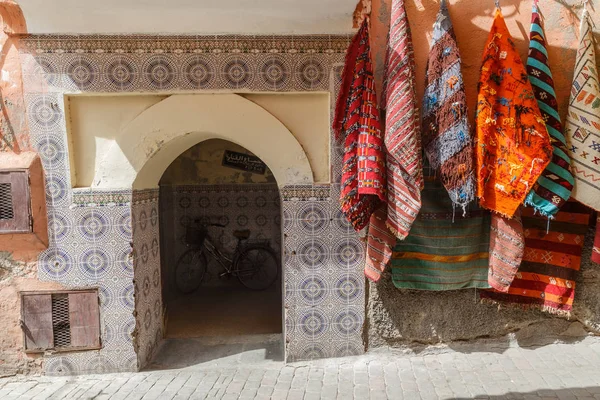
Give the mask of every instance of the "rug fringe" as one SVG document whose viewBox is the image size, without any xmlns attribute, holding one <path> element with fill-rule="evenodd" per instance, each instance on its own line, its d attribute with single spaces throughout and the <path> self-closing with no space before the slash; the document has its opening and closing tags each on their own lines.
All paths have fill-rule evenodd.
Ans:
<svg viewBox="0 0 600 400">
<path fill-rule="evenodd" d="M 568 319 L 570 320 L 572 315 L 571 311 L 561 310 L 556 309 L 547 305 L 533 304 L 511 303 L 507 303 L 489 298 L 484 297 L 479 300 L 483 304 L 490 305 L 494 305 L 498 307 L 498 309 L 506 308 L 507 309 L 516 309 L 529 311 L 530 310 L 535 310 L 545 312 L 552 315 Z"/>
<path fill-rule="evenodd" d="M 543 216 L 547 218 L 552 220 L 555 219 L 555 215 L 548 214 L 548 213 L 538 208 L 534 203 L 526 199 L 524 202 L 524 205 L 530 207 L 534 208 L 534 212 L 538 213 Z"/>
<path fill-rule="evenodd" d="M 407 239 L 405 238 L 409 235 L 404 235 L 402 234 L 394 228 L 386 221 L 386 226 L 392 233 L 397 239 L 402 240 Z"/>
</svg>

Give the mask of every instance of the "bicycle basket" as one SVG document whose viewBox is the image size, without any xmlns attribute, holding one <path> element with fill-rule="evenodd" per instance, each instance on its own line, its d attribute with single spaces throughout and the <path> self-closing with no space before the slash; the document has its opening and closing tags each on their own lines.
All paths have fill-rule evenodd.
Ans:
<svg viewBox="0 0 600 400">
<path fill-rule="evenodd" d="M 186 226 L 185 242 L 187 245 L 194 246 L 198 246 L 198 247 L 202 246 L 207 236 L 208 233 L 205 227 L 188 226 L 187 228 Z"/>
</svg>

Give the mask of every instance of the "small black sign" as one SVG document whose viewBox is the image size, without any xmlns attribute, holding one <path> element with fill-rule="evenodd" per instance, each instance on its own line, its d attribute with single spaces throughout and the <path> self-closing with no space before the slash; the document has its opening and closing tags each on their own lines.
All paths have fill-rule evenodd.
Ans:
<svg viewBox="0 0 600 400">
<path fill-rule="evenodd" d="M 264 174 L 266 171 L 266 165 L 258 157 L 233 151 L 225 150 L 222 161 L 222 165 L 228 167 L 250 172 L 257 174 Z"/>
</svg>

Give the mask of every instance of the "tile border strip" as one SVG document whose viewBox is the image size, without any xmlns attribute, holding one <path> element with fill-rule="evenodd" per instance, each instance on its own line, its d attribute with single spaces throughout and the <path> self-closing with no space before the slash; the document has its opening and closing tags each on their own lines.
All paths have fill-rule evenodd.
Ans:
<svg viewBox="0 0 600 400">
<path fill-rule="evenodd" d="M 351 39 L 351 35 L 261 35 L 257 36 L 249 35 L 214 35 L 208 36 L 178 35 L 33 35 L 20 35 L 22 48 L 33 53 L 73 53 L 77 54 L 88 53 L 173 53 L 177 54 L 194 53 L 231 53 L 235 54 L 252 53 L 326 54 L 345 53 Z"/>
</svg>

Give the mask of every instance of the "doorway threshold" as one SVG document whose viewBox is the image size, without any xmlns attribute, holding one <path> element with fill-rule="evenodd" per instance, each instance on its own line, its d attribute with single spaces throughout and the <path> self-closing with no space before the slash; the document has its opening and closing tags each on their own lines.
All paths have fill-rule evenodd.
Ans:
<svg viewBox="0 0 600 400">
<path fill-rule="evenodd" d="M 280 365 L 284 362 L 283 339 L 283 334 L 258 334 L 256 335 L 246 335 L 219 337 L 181 338 L 168 338 L 163 340 L 155 356 L 150 364 L 146 366 L 145 370 L 158 370 L 173 369 L 196 370 L 219 367 L 220 368 L 235 368 L 239 366 L 258 365 L 262 367 Z"/>
</svg>

